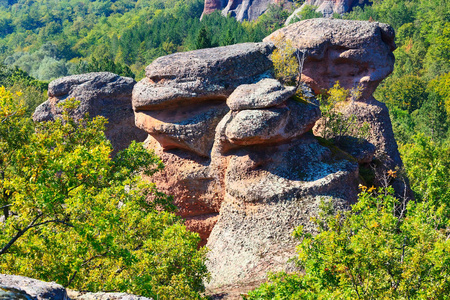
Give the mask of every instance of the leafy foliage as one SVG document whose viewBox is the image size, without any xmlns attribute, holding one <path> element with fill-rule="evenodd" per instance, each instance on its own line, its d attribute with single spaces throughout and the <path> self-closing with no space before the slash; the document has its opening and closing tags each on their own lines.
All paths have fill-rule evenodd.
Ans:
<svg viewBox="0 0 450 300">
<path fill-rule="evenodd" d="M 80 62 L 77 68 L 76 72 L 82 74 L 82 73 L 97 72 L 106 71 L 111 72 L 117 74 L 121 76 L 130 77 L 134 79 L 135 75 L 128 66 L 119 63 L 115 63 L 110 59 L 105 57 L 101 59 L 97 59 L 94 57 L 92 57 L 91 61 L 86 63 L 85 61 Z"/>
<path fill-rule="evenodd" d="M 288 84 L 292 84 L 296 82 L 298 73 L 299 65 L 298 61 L 295 54 L 297 50 L 290 41 L 283 41 L 281 36 L 278 36 L 274 42 L 276 48 L 273 52 L 271 58 L 273 62 L 275 77 L 284 83 Z"/>
<path fill-rule="evenodd" d="M 270 282 L 249 293 L 248 299 L 445 299 L 450 291 L 450 282 L 447 277 L 450 259 L 449 218 L 443 206 L 436 206 L 431 202 L 414 202 L 404 203 L 393 197 L 393 188 L 362 188 L 358 203 L 352 206 L 350 211 L 335 214 L 323 213 L 315 222 L 319 231 L 315 236 L 303 231 L 300 226 L 293 234 L 300 239 L 298 263 L 304 268 L 304 274 L 288 274 L 284 273 L 272 274 Z"/>
<path fill-rule="evenodd" d="M 10 68 L 4 65 L 0 65 L 0 85 L 8 88 L 11 92 L 21 94 L 21 98 L 24 100 L 24 104 L 26 107 L 26 115 L 31 116 L 37 106 L 46 100 L 47 96 L 47 89 L 48 83 L 37 80 L 31 76 L 26 72 L 22 70 L 17 67 Z"/>
<path fill-rule="evenodd" d="M 159 192 L 153 184 L 143 182 L 140 178 L 141 172 L 149 176 L 162 168 L 162 162 L 136 142 L 112 158 L 110 144 L 103 132 L 106 119 L 99 117 L 92 119 L 86 117 L 76 122 L 70 117 L 70 111 L 76 108 L 77 102 L 65 101 L 63 119 L 36 124 L 26 117 L 26 109 L 19 95 L 10 93 L 2 87 L 0 91 L 0 207 L 2 211 L 0 226 L 0 268 L 2 273 L 18 274 L 60 283 L 71 288 L 94 291 L 103 290 L 131 292 L 160 299 L 198 299 L 204 288 L 202 281 L 207 273 L 204 263 L 204 250 L 197 251 L 199 236 L 195 233 L 189 232 L 173 213 L 172 199 Z"/>
<path fill-rule="evenodd" d="M 437 205 L 444 204 L 450 207 L 450 145 L 447 143 L 441 143 L 432 141 L 431 137 L 421 134 L 417 134 L 414 138 L 414 142 L 400 146 L 400 150 L 410 179 L 412 188 L 417 193 L 416 197 L 420 199 L 424 199 L 432 202 Z"/>
<path fill-rule="evenodd" d="M 334 139 L 336 143 L 339 143 L 340 138 L 349 135 L 360 138 L 367 138 L 369 131 L 369 127 L 368 123 L 364 123 L 361 127 L 358 123 L 355 115 L 346 116 L 339 110 L 343 107 L 351 104 L 351 101 L 358 99 L 361 93 L 358 87 L 349 91 L 340 86 L 339 82 L 336 82 L 334 86 L 325 93 L 320 96 L 320 106 L 322 114 L 323 128 L 321 131 L 322 137 L 328 139 Z"/>
</svg>

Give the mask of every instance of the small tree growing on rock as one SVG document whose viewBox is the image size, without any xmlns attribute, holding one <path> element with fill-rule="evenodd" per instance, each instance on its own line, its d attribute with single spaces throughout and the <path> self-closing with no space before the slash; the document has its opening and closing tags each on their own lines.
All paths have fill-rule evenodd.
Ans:
<svg viewBox="0 0 450 300">
<path fill-rule="evenodd" d="M 304 274 L 295 273 L 291 274 L 282 273 L 272 274 L 270 278 L 271 282 L 263 285 L 250 293 L 246 299 L 426 299 L 447 299 L 450 289 L 449 271 L 450 259 L 449 218 L 443 205 L 435 205 L 431 202 L 425 201 L 421 203 L 400 201 L 393 196 L 393 189 L 389 187 L 377 189 L 362 186 L 359 201 L 348 211 L 335 214 L 329 208 L 315 220 L 320 232 L 314 236 L 299 227 L 293 234 L 302 241 L 298 248 L 298 262 L 303 268 Z"/>
<path fill-rule="evenodd" d="M 275 77 L 283 83 L 286 84 L 295 84 L 300 81 L 301 71 L 299 75 L 299 71 L 302 67 L 299 63 L 297 55 L 298 50 L 294 47 L 290 41 L 283 41 L 280 35 L 275 41 L 276 48 L 272 54 L 272 59 L 274 67 Z"/>
<path fill-rule="evenodd" d="M 360 138 L 367 138 L 369 133 L 369 124 L 365 122 L 362 126 L 357 122 L 357 118 L 355 115 L 345 116 L 339 109 L 346 105 L 351 105 L 351 102 L 359 98 L 361 94 L 359 87 L 349 90 L 344 89 L 340 85 L 338 80 L 335 85 L 325 93 L 320 96 L 320 106 L 322 114 L 320 133 L 323 138 L 329 139 L 333 139 L 337 144 L 343 136 L 349 135 Z"/>
</svg>

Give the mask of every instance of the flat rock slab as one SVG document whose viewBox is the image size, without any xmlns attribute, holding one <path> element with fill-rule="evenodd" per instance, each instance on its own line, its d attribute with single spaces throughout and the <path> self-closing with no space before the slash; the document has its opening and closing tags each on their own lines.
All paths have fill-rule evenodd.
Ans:
<svg viewBox="0 0 450 300">
<path fill-rule="evenodd" d="M 248 84 L 239 86 L 227 99 L 227 104 L 233 112 L 247 109 L 252 109 L 267 108 L 280 105 L 295 94 L 295 87 L 289 86 L 283 86 L 277 79 L 266 78 L 254 84 Z"/>
<path fill-rule="evenodd" d="M 89 292 L 85 293 L 86 292 L 80 292 L 69 290 L 68 293 L 69 295 L 71 300 L 153 300 L 153 298 L 149 298 L 125 293 L 109 293 L 101 292 L 93 293 Z"/>
<path fill-rule="evenodd" d="M 5 298 L 8 299 L 16 299 L 39 300 L 69 300 L 66 290 L 64 287 L 54 282 L 46 282 L 21 276 L 13 275 L 0 274 L 0 290 L 3 289 L 3 291 L 18 298 Z M 2 296 L 0 292 L 0 300 Z"/>
<path fill-rule="evenodd" d="M 215 100 L 220 99 L 224 101 L 239 85 L 258 81 L 258 78 L 269 77 L 272 63 L 269 57 L 274 47 L 271 43 L 244 43 L 228 46 L 198 50 L 187 52 L 177 53 L 158 58 L 146 68 L 146 77 L 137 84 L 133 92 L 133 107 L 136 111 L 161 109 L 172 105 L 178 102 L 206 100 L 210 99 Z"/>
</svg>

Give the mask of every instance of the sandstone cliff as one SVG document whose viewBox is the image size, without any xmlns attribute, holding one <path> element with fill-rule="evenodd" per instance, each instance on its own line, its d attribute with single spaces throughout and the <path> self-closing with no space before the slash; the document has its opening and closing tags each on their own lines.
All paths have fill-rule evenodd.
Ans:
<svg viewBox="0 0 450 300">
<path fill-rule="evenodd" d="M 264 13 L 268 9 L 269 5 L 274 4 L 281 5 L 288 8 L 292 7 L 292 1 L 274 0 L 205 0 L 202 16 L 209 14 L 217 10 L 221 10 L 223 15 L 225 16 L 229 15 L 236 18 L 239 21 L 247 20 L 251 21 L 256 19 Z M 354 6 L 367 4 L 369 0 L 306 0 L 302 6 L 296 9 L 286 21 L 286 26 L 297 19 L 299 15 L 306 5 L 316 6 L 316 11 L 322 13 L 324 17 L 331 17 L 336 13 L 341 15 L 350 11 Z"/>
<path fill-rule="evenodd" d="M 316 7 L 316 12 L 320 12 L 325 17 L 331 17 L 335 14 L 341 15 L 351 11 L 353 7 L 357 6 L 361 6 L 369 3 L 370 2 L 367 0 L 311 0 L 306 0 L 303 5 L 296 9 L 294 11 L 287 19 L 284 24 L 287 25 L 300 20 L 300 13 L 307 5 Z"/>
</svg>

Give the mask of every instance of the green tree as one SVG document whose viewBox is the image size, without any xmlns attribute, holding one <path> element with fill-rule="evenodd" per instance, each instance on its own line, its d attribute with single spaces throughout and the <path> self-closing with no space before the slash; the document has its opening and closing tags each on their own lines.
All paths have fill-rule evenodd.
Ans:
<svg viewBox="0 0 450 300">
<path fill-rule="evenodd" d="M 0 224 L 0 269 L 2 273 L 23 275 L 50 281 L 54 281 L 75 289 L 96 291 L 103 290 L 129 292 L 161 299 L 199 299 L 204 288 L 202 281 L 206 274 L 204 262 L 204 250 L 197 251 L 199 239 L 198 234 L 187 231 L 177 216 L 171 213 L 174 209 L 170 198 L 158 192 L 153 184 L 144 182 L 141 178 L 141 173 L 150 175 L 162 168 L 162 162 L 136 142 L 112 158 L 110 144 L 103 132 L 106 121 L 102 116 L 92 119 L 84 118 L 76 122 L 69 116 L 71 110 L 76 108 L 76 101 L 66 101 L 64 105 L 64 117 L 53 122 L 34 123 L 25 115 L 26 110 L 19 96 L 8 92 L 2 87 L 0 91 L 0 208 L 2 212 Z"/>
<path fill-rule="evenodd" d="M 405 110 L 408 110 L 409 113 L 421 107 L 423 102 L 427 99 L 428 95 L 426 82 L 419 77 L 415 75 L 406 75 L 397 79 L 389 81 L 378 93 L 382 94 L 382 96 L 386 103 L 393 105 Z"/>
<path fill-rule="evenodd" d="M 400 147 L 400 152 L 408 174 L 412 188 L 416 193 L 417 198 L 431 201 L 436 204 L 444 203 L 450 208 L 450 146 L 448 142 L 442 142 L 438 140 L 433 141 L 431 137 L 420 133 L 413 137 L 411 142 Z"/>
<path fill-rule="evenodd" d="M 300 239 L 298 263 L 303 267 L 304 274 L 297 273 L 291 274 L 282 273 L 272 274 L 270 282 L 249 293 L 248 299 L 447 299 L 450 289 L 450 281 L 447 276 L 450 266 L 450 240 L 448 239 L 449 221 L 448 215 L 443 206 L 436 206 L 431 202 L 416 203 L 412 201 L 407 204 L 393 197 L 392 187 L 379 189 L 363 187 L 358 202 L 349 211 L 333 214 L 328 204 L 324 205 L 324 212 L 315 221 L 319 232 L 315 236 L 305 232 L 299 227 L 294 234 Z"/>
<path fill-rule="evenodd" d="M 302 75 L 299 72 L 299 63 L 296 56 L 297 49 L 293 46 L 291 40 L 284 41 L 281 36 L 280 36 L 275 39 L 274 43 L 276 47 L 271 56 L 273 62 L 275 77 L 282 82 L 286 84 L 295 84 L 299 79 L 298 77 Z"/>
<path fill-rule="evenodd" d="M 212 47 L 212 43 L 211 38 L 209 33 L 205 27 L 202 27 L 199 32 L 197 36 L 196 45 L 196 49 L 210 48 Z"/>
<path fill-rule="evenodd" d="M 446 139 L 448 130 L 447 117 L 447 113 L 445 107 L 444 102 L 440 96 L 435 93 L 430 93 L 427 100 L 423 104 L 417 114 L 416 121 L 417 125 L 416 127 L 419 131 L 424 133 L 430 136 L 434 140 L 440 141 Z"/>
<path fill-rule="evenodd" d="M 127 65 L 119 63 L 116 63 L 112 60 L 106 57 L 99 59 L 92 57 L 92 59 L 88 62 L 83 61 L 78 64 L 77 69 L 77 73 L 98 72 L 102 72 L 106 71 L 114 73 L 118 75 L 123 76 L 130 77 L 134 79 L 135 75 Z"/>
<path fill-rule="evenodd" d="M 359 138 L 367 138 L 369 133 L 369 123 L 359 124 L 356 115 L 353 114 L 348 116 L 344 115 L 341 111 L 345 106 L 351 105 L 351 101 L 358 99 L 361 95 L 361 92 L 359 88 L 348 90 L 340 86 L 339 80 L 337 83 L 325 93 L 320 96 L 320 106 L 322 113 L 322 120 L 320 133 L 324 139 L 332 139 L 337 144 L 339 144 L 342 137 L 347 136 L 353 136 Z"/>
</svg>

